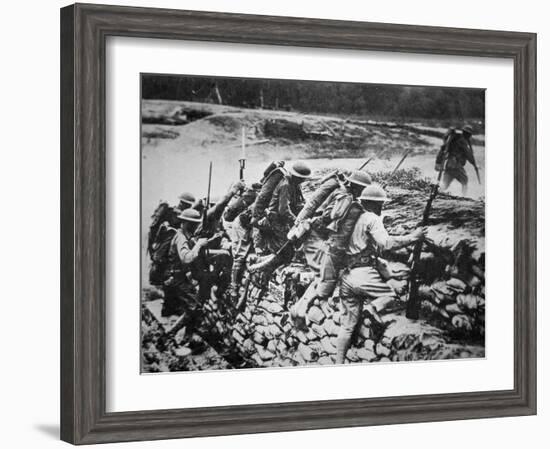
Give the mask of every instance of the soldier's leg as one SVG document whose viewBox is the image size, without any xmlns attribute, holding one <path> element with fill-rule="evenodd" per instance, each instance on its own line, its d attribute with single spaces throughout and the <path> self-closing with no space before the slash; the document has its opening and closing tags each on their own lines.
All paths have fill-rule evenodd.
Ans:
<svg viewBox="0 0 550 449">
<path fill-rule="evenodd" d="M 233 247 L 233 264 L 231 274 L 231 291 L 230 289 L 231 297 L 235 299 L 238 297 L 239 289 L 248 254 L 250 253 L 252 244 L 251 240 L 251 236 L 249 232 L 242 233 L 236 232 L 237 237 L 238 239 L 236 243 Z"/>
<path fill-rule="evenodd" d="M 257 228 L 252 228 L 252 238 L 255 251 L 259 256 L 266 255 L 268 252 L 266 241 L 266 238 L 264 232 Z"/>
<path fill-rule="evenodd" d="M 212 275 L 213 279 L 212 280 L 213 287 L 211 290 L 211 299 L 219 305 L 221 311 L 225 313 L 233 308 L 228 304 L 226 293 L 231 281 L 232 258 L 229 252 L 213 255 L 213 258 L 211 262 L 213 268 Z"/>
<path fill-rule="evenodd" d="M 362 312 L 362 307 L 363 303 L 361 298 L 355 293 L 355 281 L 353 271 L 343 276 L 340 293 L 340 298 L 343 309 L 340 328 L 336 344 L 336 364 L 343 364 L 348 350 L 351 345 L 352 336 L 360 320 Z"/>
<path fill-rule="evenodd" d="M 383 312 L 391 302 L 395 299 L 396 295 L 393 289 L 388 283 L 383 280 L 376 268 L 370 267 L 361 267 L 351 270 L 348 282 L 352 284 L 355 292 L 358 296 L 367 301 L 367 305 L 365 307 L 365 311 L 369 314 L 371 319 L 380 324 L 383 322 L 378 314 Z"/>
<path fill-rule="evenodd" d="M 457 172 L 455 177 L 460 184 L 461 184 L 462 196 L 466 196 L 468 191 L 468 177 L 464 168 L 462 166 Z"/>
<path fill-rule="evenodd" d="M 318 280 L 313 280 L 297 303 L 292 306 L 290 310 L 290 315 L 295 327 L 307 330 L 305 318 L 309 305 L 316 297 L 316 293 L 318 284 Z"/>
<path fill-rule="evenodd" d="M 173 315 L 180 315 L 183 311 L 182 302 L 178 295 L 178 290 L 175 286 L 171 285 L 164 285 L 162 288 L 164 294 L 164 298 L 161 311 L 161 316 L 166 317 Z"/>
<path fill-rule="evenodd" d="M 352 336 L 359 322 L 362 311 L 362 300 L 355 297 L 350 297 L 348 298 L 341 298 L 341 303 L 344 307 L 344 311 L 341 320 L 341 326 L 337 337 L 336 346 L 337 353 L 336 354 L 336 364 L 343 364 L 348 350 L 351 345 Z"/>
<path fill-rule="evenodd" d="M 321 299 L 327 299 L 331 297 L 335 289 L 343 264 L 345 253 L 340 251 L 329 249 L 324 255 L 321 263 L 319 277 L 319 281 L 316 292 L 317 296 Z"/>
<path fill-rule="evenodd" d="M 445 171 L 443 174 L 442 178 L 441 189 L 439 190 L 443 191 L 447 190 L 449 187 L 454 178 L 454 176 L 449 171 Z"/>
</svg>

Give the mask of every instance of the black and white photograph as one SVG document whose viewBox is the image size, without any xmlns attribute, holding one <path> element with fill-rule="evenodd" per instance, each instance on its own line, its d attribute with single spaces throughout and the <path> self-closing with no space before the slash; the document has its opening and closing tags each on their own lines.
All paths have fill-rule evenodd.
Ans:
<svg viewBox="0 0 550 449">
<path fill-rule="evenodd" d="M 265 79 L 141 74 L 141 237 L 142 321 L 141 365 L 143 373 L 475 358 L 485 357 L 485 125 L 485 91 L 481 89 Z"/>
</svg>

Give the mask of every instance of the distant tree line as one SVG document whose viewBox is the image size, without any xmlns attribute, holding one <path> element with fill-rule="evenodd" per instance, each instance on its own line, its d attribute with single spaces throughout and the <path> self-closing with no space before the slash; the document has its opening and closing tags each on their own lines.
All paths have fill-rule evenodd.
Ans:
<svg viewBox="0 0 550 449">
<path fill-rule="evenodd" d="M 407 117 L 450 119 L 483 119 L 485 112 L 485 94 L 483 89 L 389 85 L 333 82 L 204 77 L 188 76 L 142 75 L 142 98 L 176 100 L 216 103 L 240 107 L 291 110 L 308 113 L 325 113 L 349 115 L 375 115 L 398 118 Z"/>
</svg>

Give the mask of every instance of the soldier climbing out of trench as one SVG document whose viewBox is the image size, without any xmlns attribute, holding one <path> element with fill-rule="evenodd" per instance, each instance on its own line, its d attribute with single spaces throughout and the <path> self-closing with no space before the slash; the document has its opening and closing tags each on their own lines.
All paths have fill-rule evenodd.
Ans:
<svg viewBox="0 0 550 449">
<path fill-rule="evenodd" d="M 365 210 L 356 222 L 347 247 L 347 253 L 348 265 L 342 275 L 340 289 L 340 297 L 343 308 L 341 326 L 337 339 L 337 348 L 336 363 L 344 363 L 347 352 L 350 346 L 353 333 L 361 318 L 363 308 L 372 320 L 378 323 L 383 324 L 379 314 L 396 296 L 395 291 L 382 277 L 379 269 L 378 256 L 381 251 L 394 251 L 424 239 L 426 235 L 426 228 L 422 226 L 406 236 L 390 236 L 384 226 L 381 215 L 383 205 L 388 199 L 383 187 L 372 184 L 364 188 L 359 198 L 362 206 Z"/>
<path fill-rule="evenodd" d="M 366 171 L 355 170 L 339 187 L 333 190 L 323 204 L 321 215 L 312 221 L 312 227 L 328 234 L 322 253 L 318 278 L 311 284 L 302 297 L 291 309 L 291 315 L 296 324 L 303 323 L 309 304 L 316 298 L 326 300 L 332 296 L 340 275 L 340 271 L 345 267 L 346 251 L 348 243 L 356 222 L 364 210 L 360 203 L 357 199 L 365 187 L 372 183 L 371 177 Z"/>
<path fill-rule="evenodd" d="M 239 294 L 239 289 L 247 257 L 252 250 L 252 229 L 250 225 L 252 211 L 252 207 L 257 195 L 258 186 L 254 185 L 245 189 L 240 196 L 236 197 L 230 203 L 223 214 L 224 224 L 229 235 L 230 235 L 233 260 L 233 264 L 231 272 L 231 278 L 230 295 L 232 300 L 235 305 Z"/>
<path fill-rule="evenodd" d="M 231 199 L 244 189 L 244 184 L 241 180 L 231 185 L 225 195 L 215 202 L 206 201 L 210 206 L 204 210 L 201 222 L 194 233 L 195 237 L 207 239 L 207 243 L 199 258 L 196 262 L 196 271 L 195 276 L 199 282 L 199 297 L 202 303 L 214 295 L 217 299 L 223 296 L 230 283 L 232 265 L 230 241 L 226 238 L 222 220 L 223 214 Z"/>
<path fill-rule="evenodd" d="M 261 255 L 268 251 L 269 262 L 261 265 L 261 269 L 255 274 L 257 278 L 256 282 L 262 290 L 266 288 L 270 278 L 276 268 L 282 264 L 290 262 L 294 254 L 294 247 L 288 243 L 287 234 L 294 225 L 298 214 L 304 206 L 304 200 L 300 186 L 303 182 L 311 177 L 311 168 L 303 162 L 295 162 L 286 169 L 273 191 L 267 208 L 263 217 L 254 221 L 258 232 L 254 241 L 257 252 Z M 262 191 L 256 200 L 256 205 L 262 197 Z"/>
<path fill-rule="evenodd" d="M 441 147 L 436 159 L 435 169 L 439 172 L 444 169 L 441 190 L 445 192 L 455 178 L 461 185 L 463 197 L 467 195 L 468 179 L 465 169 L 466 162 L 470 162 L 474 167 L 479 183 L 480 181 L 479 172 L 473 152 L 471 141 L 473 131 L 472 127 L 467 125 L 460 130 L 452 128 L 448 131 L 444 137 L 444 143 Z"/>
</svg>

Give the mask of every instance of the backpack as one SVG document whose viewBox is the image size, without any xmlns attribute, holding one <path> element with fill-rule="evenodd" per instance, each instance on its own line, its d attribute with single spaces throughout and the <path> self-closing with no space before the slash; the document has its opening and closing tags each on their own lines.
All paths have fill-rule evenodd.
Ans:
<svg viewBox="0 0 550 449">
<path fill-rule="evenodd" d="M 157 228 L 157 232 L 151 240 L 151 247 L 149 248 L 149 252 L 151 259 L 151 263 L 149 273 L 149 281 L 151 285 L 161 286 L 168 277 L 168 270 L 171 264 L 171 257 L 170 252 L 173 239 L 176 234 L 176 229 L 172 227 L 165 221 L 160 224 Z"/>
<path fill-rule="evenodd" d="M 168 203 L 163 201 L 157 207 L 153 213 L 151 217 L 151 224 L 149 229 L 148 236 L 147 250 L 151 255 L 152 248 L 159 230 L 159 226 L 166 221 L 169 221 L 170 217 L 173 213 L 173 209 L 169 205 Z"/>
<path fill-rule="evenodd" d="M 257 196 L 252 209 L 252 218 L 253 222 L 256 222 L 262 218 L 271 200 L 274 191 L 276 187 L 286 174 L 283 161 L 278 161 L 276 162 L 271 162 L 264 172 L 264 176 L 261 182 L 262 186 Z"/>
<path fill-rule="evenodd" d="M 327 199 L 332 193 L 342 185 L 341 182 L 339 173 L 335 171 L 324 178 L 321 181 L 319 185 L 311 195 L 304 206 L 298 214 L 296 220 L 299 222 L 313 217 L 319 208 Z"/>
<path fill-rule="evenodd" d="M 450 128 L 443 137 L 443 143 L 440 147 L 440 150 L 436 158 L 435 166 L 436 172 L 443 168 L 443 164 L 448 157 L 451 156 L 450 152 L 453 143 L 462 137 L 462 133 L 458 130 L 454 128 Z"/>
</svg>

